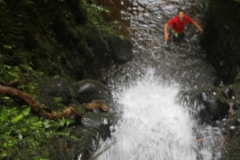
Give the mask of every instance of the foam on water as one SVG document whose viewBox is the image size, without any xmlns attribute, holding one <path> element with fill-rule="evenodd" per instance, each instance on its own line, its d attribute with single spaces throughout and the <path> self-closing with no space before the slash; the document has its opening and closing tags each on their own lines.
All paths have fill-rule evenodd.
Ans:
<svg viewBox="0 0 240 160">
<path fill-rule="evenodd" d="M 188 106 L 180 100 L 178 96 L 180 89 L 185 90 L 188 88 L 200 88 L 213 82 L 215 78 L 214 72 L 211 67 L 203 61 L 204 57 L 201 48 L 198 43 L 198 34 L 193 26 L 188 25 L 185 40 L 179 45 L 172 45 L 164 42 L 163 31 L 163 26 L 170 18 L 174 16 L 179 8 L 184 8 L 192 18 L 201 24 L 203 17 L 202 10 L 204 9 L 203 0 L 129 0 L 130 5 L 121 10 L 122 19 L 129 23 L 129 30 L 131 39 L 133 43 L 133 58 L 131 62 L 121 65 L 113 65 L 108 74 L 108 85 L 111 89 L 118 104 L 120 104 L 119 109 L 120 120 L 113 128 L 112 137 L 101 143 L 99 149 L 95 154 L 93 159 L 104 160 L 217 160 L 221 155 L 222 136 L 220 129 L 212 126 L 202 125 L 198 124 L 195 118 L 197 113 L 196 106 Z M 123 6 L 125 1 L 121 1 Z M 153 68 L 154 70 L 148 68 Z"/>
<path fill-rule="evenodd" d="M 119 98 L 118 103 L 120 103 L 122 107 L 120 108 L 122 117 L 114 128 L 114 131 L 111 139 L 109 139 L 102 144 L 99 150 L 96 154 L 98 160 L 192 160 L 201 159 L 206 160 L 215 159 L 213 149 L 215 144 L 213 136 L 217 133 L 213 132 L 211 127 L 202 127 L 198 126 L 196 121 L 189 112 L 188 107 L 184 107 L 180 102 L 176 101 L 179 89 L 176 85 L 167 85 L 162 82 L 161 79 L 154 78 L 148 74 L 145 78 L 128 88 L 125 88 Z M 197 136 L 200 132 L 205 138 L 205 142 L 198 142 L 197 141 Z M 199 147 L 199 143 L 203 146 Z"/>
</svg>

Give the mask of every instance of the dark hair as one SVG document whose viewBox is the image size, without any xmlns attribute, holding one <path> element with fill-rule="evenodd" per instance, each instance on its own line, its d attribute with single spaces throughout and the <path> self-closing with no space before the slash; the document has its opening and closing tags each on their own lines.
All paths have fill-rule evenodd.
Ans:
<svg viewBox="0 0 240 160">
<path fill-rule="evenodd" d="M 177 13 L 178 14 L 181 12 L 183 12 L 185 15 L 185 11 L 183 9 L 179 9 Z"/>
</svg>

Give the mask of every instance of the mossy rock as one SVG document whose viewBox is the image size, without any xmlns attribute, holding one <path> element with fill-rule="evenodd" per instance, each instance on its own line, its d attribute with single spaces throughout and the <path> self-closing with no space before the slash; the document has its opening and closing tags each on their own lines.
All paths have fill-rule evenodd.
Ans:
<svg viewBox="0 0 240 160">
<path fill-rule="evenodd" d="M 111 92 L 108 87 L 101 83 L 101 82 L 94 80 L 87 79 L 75 83 L 74 86 L 75 93 L 76 97 L 76 100 L 81 103 L 88 103 L 94 100 L 99 99 L 104 99 L 107 101 L 111 101 L 112 99 Z"/>
<path fill-rule="evenodd" d="M 111 36 L 106 38 L 105 38 L 108 43 L 109 48 L 112 59 L 118 63 L 125 63 L 129 61 L 133 58 L 132 45 L 131 41 L 130 40 L 126 38 L 122 39 L 117 36 Z"/>
</svg>

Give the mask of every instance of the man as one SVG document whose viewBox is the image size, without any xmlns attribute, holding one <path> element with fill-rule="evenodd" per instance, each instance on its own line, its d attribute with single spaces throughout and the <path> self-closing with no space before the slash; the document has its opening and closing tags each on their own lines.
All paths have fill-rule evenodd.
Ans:
<svg viewBox="0 0 240 160">
<path fill-rule="evenodd" d="M 168 27 L 169 26 L 171 26 L 171 31 L 169 32 L 173 32 L 172 33 L 175 38 L 179 38 L 184 37 L 184 30 L 186 23 L 189 23 L 194 24 L 194 25 L 199 31 L 201 34 L 203 31 L 203 30 L 199 25 L 199 24 L 192 19 L 186 15 L 185 16 L 185 12 L 183 10 L 179 10 L 178 13 L 178 15 L 169 20 L 164 26 L 164 37 L 165 41 L 167 41 L 169 40 Z"/>
</svg>

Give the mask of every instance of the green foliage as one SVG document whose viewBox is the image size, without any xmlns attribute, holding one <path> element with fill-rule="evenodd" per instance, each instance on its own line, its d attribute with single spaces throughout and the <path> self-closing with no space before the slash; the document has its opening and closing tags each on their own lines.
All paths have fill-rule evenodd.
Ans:
<svg viewBox="0 0 240 160">
<path fill-rule="evenodd" d="M 86 70 L 86 68 L 91 68 L 91 64 L 98 68 L 101 64 L 93 64 L 93 58 L 103 59 L 102 55 L 98 53 L 105 53 L 108 48 L 102 37 L 103 35 L 112 34 L 114 33 L 112 28 L 102 20 L 101 13 L 105 13 L 109 12 L 105 8 L 97 6 L 94 4 L 85 0 L 70 0 L 72 1 L 46 0 L 41 1 L 35 0 L 21 0 L 19 1 L 1 1 L 5 4 L 0 6 L 1 13 L 0 16 L 0 42 L 0 52 L 2 64 L 15 65 L 26 65 L 45 74 L 45 75 L 52 76 L 58 75 L 67 79 L 79 79 L 83 78 L 83 74 L 88 75 L 88 72 L 92 74 L 91 71 Z M 88 34 L 95 35 L 93 39 L 88 39 Z"/>
<path fill-rule="evenodd" d="M 110 35 L 112 34 L 116 35 L 117 33 L 115 29 L 118 27 L 116 26 L 120 23 L 118 21 L 114 21 L 110 23 L 107 23 L 103 20 L 102 15 L 104 13 L 109 14 L 109 10 L 107 8 L 100 6 L 95 5 L 97 4 L 90 4 L 84 1 L 83 2 L 83 3 L 87 11 L 87 17 L 89 17 L 89 22 L 97 28 L 101 33 L 101 34 L 106 35 Z"/>
<path fill-rule="evenodd" d="M 56 105 L 60 108 L 64 107 L 63 106 L 62 102 L 62 98 L 60 97 L 55 97 L 53 98 L 54 100 Z"/>
<path fill-rule="evenodd" d="M 58 121 L 54 121 L 41 118 L 31 114 L 31 108 L 27 106 L 23 105 L 24 106 L 18 107 L 8 108 L 4 106 L 1 107 L 0 112 L 0 129 L 1 127 L 0 134 L 1 134 L 0 141 L 1 146 L 0 147 L 0 159 L 25 159 L 26 157 L 29 159 L 35 159 L 44 158 L 48 157 L 48 151 L 44 150 L 42 146 L 48 143 L 48 140 L 56 136 L 63 135 L 69 135 L 69 132 L 57 132 L 56 130 L 60 127 L 65 127 L 69 125 L 73 121 L 64 119 L 59 119 Z M 32 155 L 36 155 L 33 158 Z"/>
<path fill-rule="evenodd" d="M 21 82 L 17 89 L 19 89 L 31 95 L 32 98 L 37 98 L 38 90 L 38 86 L 37 82 L 33 81 L 32 76 L 32 75 L 36 75 L 35 74 L 39 76 L 43 74 L 44 73 L 35 71 L 29 66 L 25 64 L 23 64 L 19 66 L 13 66 L 2 64 L 2 66 L 0 62 L 0 64 L 2 67 L 0 70 L 0 74 L 1 80 L 7 83 L 8 83 L 13 80 L 17 79 Z M 31 76 L 30 74 L 31 72 Z"/>
<path fill-rule="evenodd" d="M 8 45 L 4 45 L 2 46 L 6 49 L 12 49 L 12 46 Z"/>
<path fill-rule="evenodd" d="M 38 100 L 39 86 L 35 80 L 44 76 L 51 77 L 62 77 L 70 81 L 75 81 L 84 78 L 92 78 L 100 75 L 99 70 L 110 61 L 108 56 L 104 55 L 109 48 L 102 37 L 117 33 L 112 29 L 118 25 L 117 20 L 109 24 L 104 22 L 101 16 L 102 13 L 108 13 L 107 9 L 96 5 L 87 0 L 73 0 L 69 1 L 65 0 L 20 0 L 16 1 L 10 0 L 0 0 L 0 8 L 1 12 L 0 17 L 0 74 L 1 80 L 7 83 L 15 79 L 20 79 L 19 89 L 29 94 L 33 99 Z M 70 139 L 84 139 L 83 133 L 77 137 L 70 135 L 70 130 L 68 127 L 72 121 L 67 119 L 59 119 L 56 121 L 52 121 L 37 117 L 31 110 L 22 100 L 16 99 L 0 94 L 0 135 L 0 159 L 44 159 L 49 158 L 49 154 L 54 152 L 49 147 L 50 141 L 55 137 L 59 137 L 64 136 Z M 54 100 L 58 106 L 62 106 L 62 99 L 57 97 Z M 93 137 L 87 132 L 83 132 L 86 136 Z M 60 127 L 62 132 L 57 131 Z M 86 146 L 91 144 L 83 144 Z M 56 152 L 56 155 L 60 152 Z M 56 145 L 53 150 L 57 147 Z"/>
<path fill-rule="evenodd" d="M 17 66 L 13 66 L 7 65 L 2 64 L 4 65 L 1 65 L 0 74 L 1 79 L 5 81 L 5 82 L 9 82 L 15 79 L 19 79 L 20 75 L 19 76 L 20 70 L 21 69 Z"/>
</svg>

